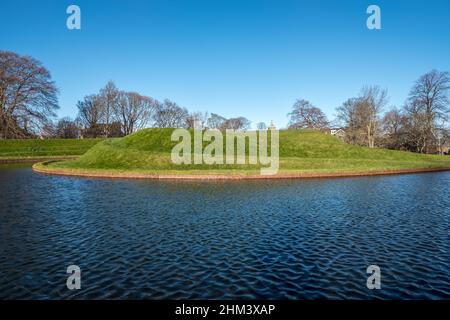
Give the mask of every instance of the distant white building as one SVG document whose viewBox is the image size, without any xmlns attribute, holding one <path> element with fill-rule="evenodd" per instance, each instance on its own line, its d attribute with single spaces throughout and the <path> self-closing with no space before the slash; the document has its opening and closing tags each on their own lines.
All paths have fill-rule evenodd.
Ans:
<svg viewBox="0 0 450 320">
<path fill-rule="evenodd" d="M 341 139 L 345 138 L 346 133 L 344 129 L 340 128 L 334 128 L 330 129 L 330 134 L 333 136 L 335 136 L 339 138 L 340 139 Z"/>
</svg>

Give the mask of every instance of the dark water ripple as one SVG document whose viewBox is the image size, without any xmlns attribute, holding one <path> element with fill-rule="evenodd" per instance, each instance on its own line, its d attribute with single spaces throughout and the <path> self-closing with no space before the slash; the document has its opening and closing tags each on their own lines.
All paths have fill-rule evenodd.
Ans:
<svg viewBox="0 0 450 320">
<path fill-rule="evenodd" d="M 0 169 L 0 299 L 66 299 L 70 298 L 117 299 L 145 298 L 194 299 L 266 299 L 372 299 L 450 299 L 450 173 L 438 173 L 382 177 L 326 180 L 251 182 L 178 182 L 95 180 L 36 175 L 28 168 Z M 67 265 L 78 264 L 82 270 L 82 290 L 70 291 L 65 287 Z M 382 290 L 366 289 L 366 267 L 372 264 L 380 265 L 382 272 Z"/>
</svg>

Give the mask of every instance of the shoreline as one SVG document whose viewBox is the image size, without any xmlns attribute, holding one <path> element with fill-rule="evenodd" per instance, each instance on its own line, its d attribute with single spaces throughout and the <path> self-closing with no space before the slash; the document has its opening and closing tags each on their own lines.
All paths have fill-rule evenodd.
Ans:
<svg viewBox="0 0 450 320">
<path fill-rule="evenodd" d="M 75 159 L 79 157 L 79 155 L 75 155 L 73 156 L 50 156 L 34 157 L 30 157 L 8 158 L 1 158 L 0 156 L 0 164 L 5 164 L 24 163 L 34 163 L 50 161 L 56 161 L 71 160 Z"/>
<path fill-rule="evenodd" d="M 137 173 L 127 172 L 129 173 L 111 172 L 82 172 L 84 171 L 74 172 L 68 171 L 61 169 L 44 169 L 33 166 L 32 170 L 37 173 L 49 175 L 54 175 L 74 177 L 94 178 L 115 179 L 134 179 L 165 180 L 231 180 L 235 181 L 240 180 L 261 180 L 284 179 L 311 179 L 334 178 L 357 177 L 393 175 L 422 173 L 441 172 L 450 171 L 450 167 L 411 169 L 388 170 L 384 170 L 364 172 L 352 172 L 306 173 L 284 173 L 273 175 L 254 175 L 236 174 L 232 175 L 218 174 L 153 174 Z"/>
</svg>

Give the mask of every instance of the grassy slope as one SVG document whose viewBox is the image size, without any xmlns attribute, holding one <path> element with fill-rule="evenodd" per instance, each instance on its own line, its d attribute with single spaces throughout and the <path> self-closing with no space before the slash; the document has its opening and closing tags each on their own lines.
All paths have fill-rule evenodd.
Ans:
<svg viewBox="0 0 450 320">
<path fill-rule="evenodd" d="M 0 159 L 15 159 L 28 158 L 51 157 L 66 156 L 81 155 L 98 143 L 102 139 L 51 139 L 47 140 L 33 139 L 24 139 L 22 140 L 0 140 Z"/>
<path fill-rule="evenodd" d="M 360 172 L 399 169 L 408 169 L 442 167 L 450 167 L 450 157 L 431 155 L 424 155 L 405 152 L 381 149 L 370 149 L 346 144 L 335 138 L 318 132 L 290 131 L 280 131 L 280 173 L 301 172 Z M 47 167 L 72 171 L 117 171 L 121 172 L 126 171 L 152 173 L 197 173 L 201 174 L 212 173 L 259 173 L 259 168 L 255 166 L 243 165 L 176 165 L 171 162 L 170 153 L 176 142 L 172 142 L 170 138 L 172 129 L 146 129 L 124 138 L 104 141 L 98 144 L 83 155 L 79 159 L 48 164 Z"/>
</svg>

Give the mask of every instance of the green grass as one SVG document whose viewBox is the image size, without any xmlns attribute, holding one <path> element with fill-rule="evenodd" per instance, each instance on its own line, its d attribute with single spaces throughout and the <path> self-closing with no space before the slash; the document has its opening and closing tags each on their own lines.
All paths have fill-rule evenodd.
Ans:
<svg viewBox="0 0 450 320">
<path fill-rule="evenodd" d="M 81 155 L 103 139 L 50 139 L 46 140 L 34 139 L 23 139 L 21 140 L 0 140 L 0 159 L 23 159 L 30 158 L 72 156 Z"/>
<path fill-rule="evenodd" d="M 332 136 L 314 131 L 285 130 L 280 132 L 280 173 L 315 173 L 362 172 L 407 169 L 421 169 L 450 167 L 450 156 L 427 155 L 383 149 L 371 149 L 347 144 Z M 250 165 L 177 165 L 172 163 L 170 153 L 177 142 L 172 142 L 170 137 L 173 129 L 145 129 L 124 138 L 105 140 L 97 144 L 77 159 L 38 165 L 50 169 L 64 169 L 68 171 L 99 172 L 125 172 L 162 174 L 167 173 L 212 174 L 258 174 L 260 166 Z"/>
</svg>

